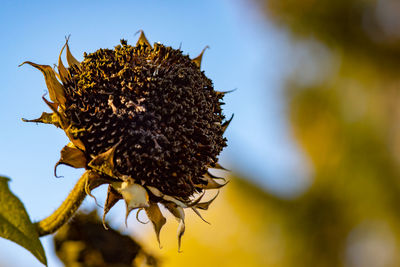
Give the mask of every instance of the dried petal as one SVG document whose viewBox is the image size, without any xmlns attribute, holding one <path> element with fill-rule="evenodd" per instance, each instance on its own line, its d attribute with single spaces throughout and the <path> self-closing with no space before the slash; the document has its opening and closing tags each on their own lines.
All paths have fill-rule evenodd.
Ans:
<svg viewBox="0 0 400 267">
<path fill-rule="evenodd" d="M 122 195 L 111 185 L 109 185 L 108 188 L 107 196 L 103 211 L 103 219 L 102 219 L 104 227 L 107 229 L 109 229 L 108 228 L 105 223 L 105 219 L 106 215 L 113 206 L 121 199 L 123 199 Z"/>
<path fill-rule="evenodd" d="M 138 208 L 146 208 L 150 206 L 149 201 L 149 197 L 145 188 L 142 186 L 138 184 L 129 182 L 115 182 L 117 183 L 113 183 L 114 188 L 121 194 L 126 203 L 127 211 L 127 216 L 131 210 Z"/>
<path fill-rule="evenodd" d="M 204 219 L 200 213 L 195 207 L 191 207 L 191 208 L 196 214 L 197 215 L 205 222 L 208 224 L 211 224 L 209 222 Z"/>
<path fill-rule="evenodd" d="M 77 134 L 80 132 L 85 131 L 85 129 L 78 129 L 70 125 L 67 129 L 64 129 L 67 136 L 72 143 L 78 148 L 83 151 L 85 151 L 85 147 L 82 141 L 78 138 L 77 139 Z"/>
<path fill-rule="evenodd" d="M 227 182 L 224 184 L 220 184 L 215 181 L 208 173 L 207 173 L 203 175 L 202 179 L 208 183 L 206 184 L 201 184 L 195 185 L 203 189 L 217 189 L 222 187 L 226 185 L 227 183 Z"/>
<path fill-rule="evenodd" d="M 93 159 L 89 162 L 88 166 L 94 169 L 111 177 L 115 177 L 114 170 L 114 162 L 113 160 L 116 147 L 117 146 L 115 146 L 105 152 L 100 154 Z"/>
<path fill-rule="evenodd" d="M 67 37 L 66 44 L 66 54 L 67 60 L 69 67 L 73 67 L 75 64 L 79 69 L 80 65 L 80 62 L 74 57 L 70 51 L 68 43 L 68 39 Z"/>
<path fill-rule="evenodd" d="M 204 210 L 208 210 L 208 209 L 210 205 L 217 197 L 219 193 L 219 190 L 218 193 L 210 200 L 206 202 L 199 203 L 194 206 L 196 208 Z"/>
<path fill-rule="evenodd" d="M 181 239 L 185 231 L 185 224 L 184 220 L 185 218 L 185 214 L 183 208 L 176 205 L 177 204 L 171 203 L 166 203 L 165 206 L 175 217 L 178 220 L 179 224 L 177 232 L 178 244 L 178 252 L 182 252 L 180 251 L 181 243 Z"/>
<path fill-rule="evenodd" d="M 145 35 L 143 31 L 141 29 L 140 31 L 140 35 L 138 40 L 136 44 L 136 46 L 141 45 L 145 45 L 149 47 L 150 48 L 152 48 L 151 44 L 150 44 Z"/>
<path fill-rule="evenodd" d="M 23 121 L 26 122 L 32 122 L 48 124 L 52 124 L 59 128 L 61 127 L 60 124 L 58 115 L 54 113 L 49 113 L 43 112 L 40 118 L 31 120 L 26 119 L 22 118 Z"/>
<path fill-rule="evenodd" d="M 54 171 L 56 177 L 56 171 L 57 167 L 61 164 L 63 164 L 76 168 L 82 168 L 86 167 L 86 157 L 84 153 L 79 149 L 74 146 L 73 143 L 69 143 L 68 145 L 64 147 L 61 151 L 61 155 L 60 160 L 56 163 Z"/>
<path fill-rule="evenodd" d="M 192 63 L 193 61 L 198 67 L 199 69 L 201 66 L 202 58 L 205 51 L 205 50 L 209 48 L 209 46 L 206 46 L 202 51 L 196 58 L 192 59 Z"/>
<path fill-rule="evenodd" d="M 150 221 L 144 222 L 139 219 L 139 217 L 140 211 L 144 210 L 144 208 L 140 208 L 137 210 L 136 217 L 137 221 L 143 224 L 146 224 Z"/>
<path fill-rule="evenodd" d="M 165 200 L 169 202 L 175 203 L 177 205 L 183 208 L 186 208 L 187 206 L 186 204 L 179 200 L 171 196 L 163 194 L 163 193 L 156 188 L 151 186 L 146 186 L 150 191 L 153 194 L 158 197 L 160 197 Z"/>
<path fill-rule="evenodd" d="M 234 114 L 232 114 L 231 118 L 227 121 L 225 121 L 221 126 L 224 133 L 232 120 L 234 116 Z"/>
<path fill-rule="evenodd" d="M 46 65 L 41 65 L 28 61 L 24 61 L 20 66 L 24 64 L 28 64 L 40 70 L 43 74 L 44 75 L 46 84 L 49 91 L 50 99 L 54 102 L 61 105 L 63 107 L 64 107 L 66 100 L 64 93 L 64 89 L 63 87 L 57 79 L 53 70 L 50 66 Z"/>
<path fill-rule="evenodd" d="M 217 163 L 214 165 L 216 166 L 211 168 L 219 169 L 227 171 L 229 171 L 229 170 L 225 168 L 218 163 Z"/>
<path fill-rule="evenodd" d="M 68 40 L 66 40 L 66 42 L 62 48 L 59 55 L 58 64 L 58 70 L 59 76 L 62 82 L 65 83 L 66 83 L 69 78 L 69 76 L 68 72 L 63 63 L 61 58 L 63 51 L 67 44 Z"/>
<path fill-rule="evenodd" d="M 166 222 L 166 219 L 162 214 L 157 203 L 151 202 L 150 201 L 150 206 L 147 208 L 145 208 L 146 213 L 151 222 L 152 222 L 160 248 L 161 248 L 160 239 L 160 237 L 159 237 L 161 229 Z"/>
<path fill-rule="evenodd" d="M 234 90 L 224 91 L 216 91 L 217 95 L 225 96 L 226 94 L 236 91 L 236 89 L 232 89 Z"/>
</svg>

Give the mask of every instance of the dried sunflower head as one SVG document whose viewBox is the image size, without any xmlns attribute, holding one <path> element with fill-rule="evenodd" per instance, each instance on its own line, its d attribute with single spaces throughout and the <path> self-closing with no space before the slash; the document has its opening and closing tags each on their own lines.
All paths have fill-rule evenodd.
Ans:
<svg viewBox="0 0 400 267">
<path fill-rule="evenodd" d="M 46 65 L 39 65 L 28 61 L 24 62 L 40 70 L 44 75 L 49 92 L 50 101 L 42 97 L 53 113 L 44 112 L 40 118 L 26 121 L 46 123 L 52 124 L 64 130 L 71 142 L 61 150 L 61 157 L 56 166 L 64 164 L 77 168 L 86 168 L 89 172 L 87 189 L 106 183 L 110 184 L 104 210 L 104 216 L 117 201 L 124 198 L 127 209 L 126 217 L 134 209 L 145 210 L 155 229 L 159 242 L 159 233 L 166 220 L 159 209 L 158 203 L 163 205 L 181 222 L 178 231 L 179 243 L 185 228 L 184 221 L 184 208 L 190 208 L 200 216 L 198 209 L 206 210 L 214 199 L 201 203 L 201 199 L 207 189 L 217 189 L 225 185 L 214 181 L 219 178 L 208 172 L 208 168 L 222 168 L 217 162 L 217 157 L 226 144 L 223 134 L 231 120 L 226 121 L 221 109 L 224 92 L 215 91 L 211 82 L 200 69 L 203 51 L 198 57 L 191 59 L 179 50 L 156 43 L 152 47 L 142 32 L 136 46 L 131 46 L 124 40 L 113 49 L 100 49 L 93 53 L 84 54 L 84 59 L 81 63 L 72 56 L 67 41 L 60 53 L 57 71 Z M 64 48 L 69 67 L 65 67 L 61 59 Z"/>
</svg>

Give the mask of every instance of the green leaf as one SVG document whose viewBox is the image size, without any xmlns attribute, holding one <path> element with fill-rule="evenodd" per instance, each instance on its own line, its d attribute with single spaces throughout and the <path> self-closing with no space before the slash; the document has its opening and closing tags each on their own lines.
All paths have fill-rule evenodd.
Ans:
<svg viewBox="0 0 400 267">
<path fill-rule="evenodd" d="M 20 245 L 29 251 L 43 264 L 47 265 L 46 256 L 35 227 L 30 220 L 23 204 L 9 189 L 8 184 L 9 178 L 3 177 L 0 176 L 0 237 L 10 240 Z"/>
</svg>

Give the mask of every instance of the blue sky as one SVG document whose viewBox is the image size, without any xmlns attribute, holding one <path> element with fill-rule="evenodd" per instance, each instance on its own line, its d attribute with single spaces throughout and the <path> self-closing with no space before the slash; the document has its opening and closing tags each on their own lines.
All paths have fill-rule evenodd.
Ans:
<svg viewBox="0 0 400 267">
<path fill-rule="evenodd" d="M 1 96 L 0 115 L 0 173 L 12 178 L 11 189 L 24 203 L 33 220 L 38 220 L 50 214 L 61 202 L 83 171 L 60 166 L 59 172 L 64 178 L 53 178 L 53 167 L 59 157 L 59 151 L 68 142 L 63 132 L 51 126 L 22 123 L 21 118 L 37 119 L 43 111 L 49 111 L 40 98 L 47 91 L 42 74 L 31 66 L 16 67 L 26 59 L 41 64 L 54 65 L 57 61 L 59 52 L 65 41 L 64 36 L 71 34 L 70 44 L 72 52 L 78 60 L 82 59 L 83 52 L 92 52 L 100 48 L 112 48 L 123 38 L 133 45 L 139 36 L 134 34 L 140 29 L 144 30 L 150 42 L 159 42 L 177 48 L 181 45 L 183 51 L 194 58 L 207 45 L 211 47 L 205 53 L 202 68 L 208 77 L 212 79 L 217 90 L 225 91 L 237 88 L 236 92 L 228 94 L 224 111 L 226 115 L 235 114 L 234 119 L 226 133 L 229 145 L 221 155 L 221 162 L 229 168 L 244 174 L 267 190 L 283 195 L 290 195 L 303 189 L 307 184 L 308 163 L 293 140 L 287 118 L 283 87 L 285 75 L 291 70 L 288 61 L 291 47 L 287 36 L 264 20 L 255 7 L 244 1 L 170 1 L 43 1 L 3 1 L 0 11 L 0 59 Z M 3 263 L 13 266 L 41 266 L 29 253 L 5 240 L 0 239 L 0 258 Z M 51 266 L 61 266 L 51 252 L 50 238 L 43 238 Z"/>
</svg>

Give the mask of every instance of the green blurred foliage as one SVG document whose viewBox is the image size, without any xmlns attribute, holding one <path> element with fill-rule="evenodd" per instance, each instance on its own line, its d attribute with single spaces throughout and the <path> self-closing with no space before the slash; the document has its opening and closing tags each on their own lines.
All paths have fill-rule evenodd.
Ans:
<svg viewBox="0 0 400 267">
<path fill-rule="evenodd" d="M 311 160 L 314 170 L 314 181 L 309 191 L 299 198 L 292 200 L 286 209 L 280 211 L 282 222 L 289 228 L 290 241 L 285 256 L 289 263 L 277 266 L 400 266 L 399 248 L 400 238 L 400 174 L 399 169 L 400 129 L 399 125 L 400 113 L 400 82 L 398 72 L 400 54 L 400 2 L 393 0 L 306 0 L 302 1 L 288 0 L 259 1 L 263 7 L 267 18 L 289 33 L 294 44 L 301 44 L 310 56 L 302 62 L 297 62 L 297 67 L 287 79 L 287 100 L 291 125 L 296 139 Z M 306 75 L 314 76 L 305 80 L 300 79 Z M 315 68 L 310 75 L 309 66 Z"/>
</svg>

